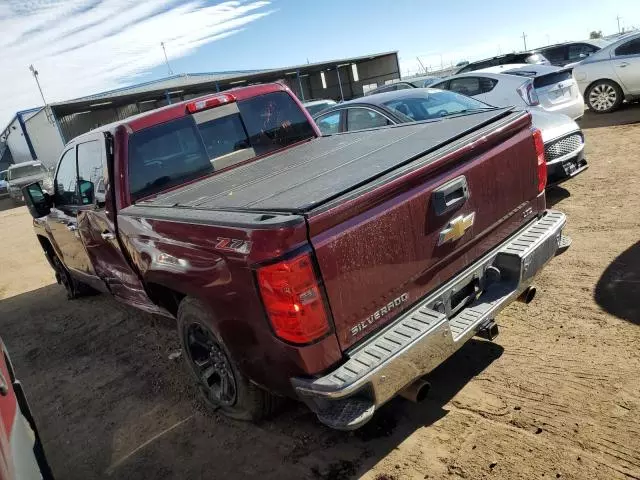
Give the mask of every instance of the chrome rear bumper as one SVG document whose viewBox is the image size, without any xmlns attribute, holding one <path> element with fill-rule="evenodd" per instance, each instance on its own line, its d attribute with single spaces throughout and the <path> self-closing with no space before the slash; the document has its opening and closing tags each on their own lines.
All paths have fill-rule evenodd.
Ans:
<svg viewBox="0 0 640 480">
<path fill-rule="evenodd" d="M 519 296 L 531 283 L 534 277 L 558 251 L 566 218 L 562 212 L 548 210 L 543 217 L 532 222 L 515 235 L 434 292 L 425 297 L 407 312 L 348 353 L 348 360 L 332 372 L 317 378 L 295 378 L 291 380 L 297 395 L 317 414 L 320 421 L 331 427 L 346 430 L 358 428 L 368 421 L 378 407 L 392 398 L 401 390 L 445 361 L 468 340 L 481 330 L 505 307 Z M 460 302 L 461 309 L 448 317 L 445 312 L 452 312 L 452 298 L 458 298 L 461 291 L 470 292 L 466 302 Z M 499 278 L 495 278 L 495 269 L 491 269 L 493 282 L 486 273 L 490 266 L 500 270 Z"/>
</svg>

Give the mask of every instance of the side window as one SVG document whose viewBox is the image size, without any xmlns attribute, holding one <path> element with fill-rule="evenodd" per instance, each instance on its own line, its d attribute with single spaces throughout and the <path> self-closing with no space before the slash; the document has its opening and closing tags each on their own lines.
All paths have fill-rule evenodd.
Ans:
<svg viewBox="0 0 640 480">
<path fill-rule="evenodd" d="M 79 203 L 77 200 L 77 188 L 76 151 L 75 146 L 66 151 L 61 158 L 55 180 L 55 202 L 59 205 L 74 205 Z"/>
<path fill-rule="evenodd" d="M 78 164 L 78 186 L 80 202 L 83 205 L 91 204 L 96 201 L 104 202 L 104 192 L 99 191 L 100 188 L 104 189 L 104 167 L 101 144 L 96 140 L 79 144 L 77 148 Z"/>
<path fill-rule="evenodd" d="M 429 88 L 439 89 L 444 90 L 448 90 L 449 88 L 449 81 L 445 81 L 443 82 L 435 83 L 429 86 Z"/>
<path fill-rule="evenodd" d="M 341 111 L 336 111 L 324 115 L 319 117 L 316 121 L 318 127 L 323 135 L 329 135 L 339 133 L 340 129 L 340 125 Z"/>
<path fill-rule="evenodd" d="M 472 96 L 477 95 L 483 93 L 481 87 L 481 83 L 479 77 L 462 77 L 451 80 L 449 88 L 451 91 L 468 96 Z"/>
<path fill-rule="evenodd" d="M 615 56 L 634 55 L 640 54 L 640 38 L 636 38 L 625 43 L 616 48 L 615 52 Z"/>
<path fill-rule="evenodd" d="M 351 108 L 347 110 L 347 130 L 352 131 L 385 126 L 391 124 L 383 115 L 371 110 L 363 108 Z"/>
<path fill-rule="evenodd" d="M 563 63 L 566 59 L 566 47 L 562 46 L 558 46 L 560 47 L 555 47 L 543 50 L 543 54 L 548 60 L 552 64 L 558 64 Z M 571 45 L 570 49 L 573 47 Z"/>
<path fill-rule="evenodd" d="M 498 82 L 498 80 L 486 77 L 478 77 L 480 89 L 481 94 L 490 92 L 494 89 Z"/>
<path fill-rule="evenodd" d="M 593 53 L 598 50 L 595 46 L 587 44 L 575 44 L 569 46 L 568 51 L 568 61 L 578 61 Z"/>
</svg>

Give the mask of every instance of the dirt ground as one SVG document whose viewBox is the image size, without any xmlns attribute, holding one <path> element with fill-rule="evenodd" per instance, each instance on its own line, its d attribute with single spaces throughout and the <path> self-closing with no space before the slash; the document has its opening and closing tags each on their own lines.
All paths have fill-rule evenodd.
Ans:
<svg viewBox="0 0 640 480">
<path fill-rule="evenodd" d="M 502 333 L 493 343 L 475 339 L 429 376 L 433 387 L 429 398 L 419 405 L 398 398 L 383 407 L 365 428 L 349 434 L 324 428 L 306 408 L 291 402 L 273 420 L 257 425 L 235 422 L 203 409 L 181 363 L 167 357 L 178 348 L 174 328 L 117 303 L 104 295 L 68 302 L 49 269 L 32 233 L 27 209 L 0 205 L 0 329 L 28 393 L 53 470 L 60 479 L 119 478 L 183 479 L 191 478 L 336 479 L 359 477 L 372 480 L 428 478 L 563 479 L 640 479 L 640 125 L 610 125 L 640 120 L 639 106 L 605 117 L 584 117 L 590 170 L 549 194 L 549 203 L 569 214 L 568 232 L 575 242 L 566 254 L 553 260 L 537 281 L 539 295 L 531 305 L 514 304 L 497 317 Z"/>
</svg>

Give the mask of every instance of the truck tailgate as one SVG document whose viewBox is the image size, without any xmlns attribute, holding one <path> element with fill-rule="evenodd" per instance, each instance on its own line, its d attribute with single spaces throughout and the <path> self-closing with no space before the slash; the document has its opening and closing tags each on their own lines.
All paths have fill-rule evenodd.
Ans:
<svg viewBox="0 0 640 480">
<path fill-rule="evenodd" d="M 428 152 L 401 168 L 382 176 L 372 183 L 324 205 L 308 214 L 310 235 L 325 285 L 338 339 L 344 351 L 371 332 L 380 328 L 436 287 L 472 263 L 528 222 L 544 207 L 544 196 L 538 193 L 537 160 L 528 114 L 514 113 L 489 127 L 484 126 L 462 138 L 455 139 L 439 150 Z M 449 315 L 474 293 L 472 285 L 442 307 Z M 384 146 L 376 154 L 384 158 Z"/>
</svg>

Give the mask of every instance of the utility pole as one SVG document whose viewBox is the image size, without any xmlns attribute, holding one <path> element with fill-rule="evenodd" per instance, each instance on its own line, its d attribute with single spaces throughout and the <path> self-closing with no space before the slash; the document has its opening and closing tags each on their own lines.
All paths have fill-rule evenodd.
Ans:
<svg viewBox="0 0 640 480">
<path fill-rule="evenodd" d="M 419 57 L 416 57 L 418 62 L 420 65 L 422 69 L 423 69 L 425 74 L 429 72 L 427 70 L 421 61 Z"/>
<path fill-rule="evenodd" d="M 527 36 L 524 31 L 522 35 L 524 45 L 524 49 L 526 52 L 527 48 L 526 41 Z"/>
<path fill-rule="evenodd" d="M 618 28 L 618 33 L 621 33 L 620 22 L 621 18 L 619 15 L 616 17 Z"/>
<path fill-rule="evenodd" d="M 38 78 L 38 72 L 34 67 L 32 64 L 28 67 L 34 77 L 35 80 L 37 84 L 38 89 L 41 95 L 43 102 L 43 103 L 46 107 L 47 103 L 43 94 Z"/>
<path fill-rule="evenodd" d="M 48 106 L 41 87 L 38 77 L 39 73 L 32 64 L 28 66 L 35 80 L 43 102 L 47 119 L 50 123 L 54 123 L 54 121 Z"/>
<path fill-rule="evenodd" d="M 164 54 L 165 60 L 168 70 L 168 75 L 173 75 L 174 73 L 172 70 L 170 65 L 168 59 L 166 52 L 165 46 L 164 42 L 161 42 L 161 44 Z"/>
</svg>

